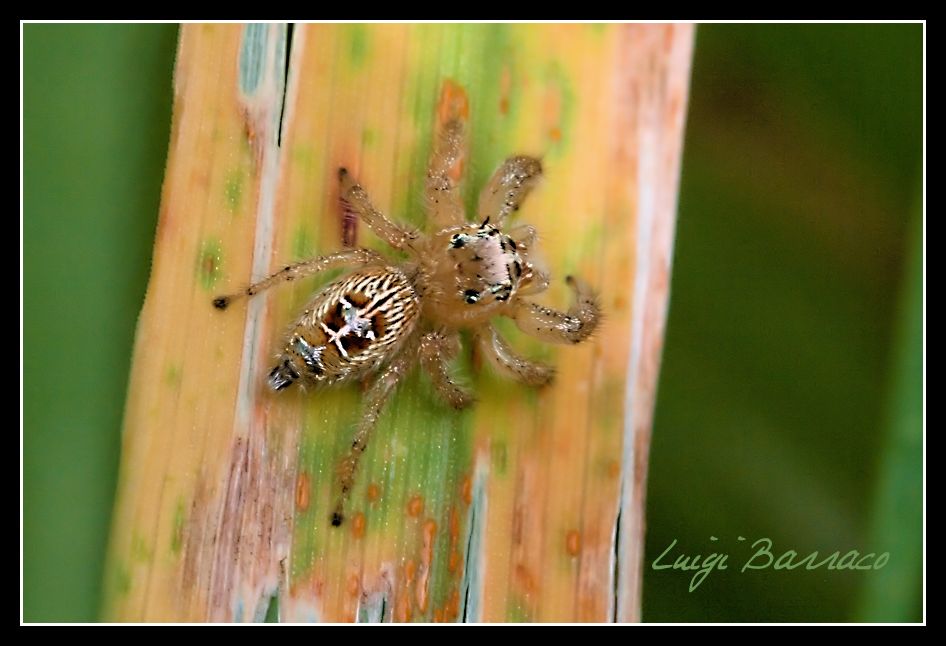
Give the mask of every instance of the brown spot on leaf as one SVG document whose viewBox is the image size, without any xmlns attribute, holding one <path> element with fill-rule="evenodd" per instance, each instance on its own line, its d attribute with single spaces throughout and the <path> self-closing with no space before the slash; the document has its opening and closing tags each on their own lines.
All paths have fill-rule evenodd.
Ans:
<svg viewBox="0 0 946 646">
<path fill-rule="evenodd" d="M 348 595 L 352 597 L 356 597 L 360 594 L 361 590 L 361 586 L 359 576 L 356 574 L 352 574 L 349 578 L 347 588 Z"/>
<path fill-rule="evenodd" d="M 459 615 L 459 593 L 458 588 L 454 586 L 449 597 L 446 605 L 444 609 L 444 621 L 455 621 Z"/>
<path fill-rule="evenodd" d="M 408 515 L 412 517 L 418 517 L 423 513 L 424 507 L 424 499 L 419 495 L 416 494 L 408 500 L 407 511 Z"/>
<path fill-rule="evenodd" d="M 511 86 L 511 74 L 508 66 L 504 66 L 501 72 L 500 79 L 500 95 L 499 110 L 502 115 L 506 115 L 509 110 L 509 97 Z"/>
<path fill-rule="evenodd" d="M 369 502 L 375 502 L 379 499 L 380 495 L 380 487 L 375 483 L 370 483 L 367 489 L 367 498 Z"/>
<path fill-rule="evenodd" d="M 428 601 L 428 589 L 433 559 L 433 552 L 436 535 L 437 523 L 431 519 L 427 519 L 423 527 L 423 545 L 421 555 L 420 575 L 417 584 L 416 593 L 418 609 L 422 612 L 426 612 Z"/>
<path fill-rule="evenodd" d="M 567 554 L 573 557 L 577 557 L 581 551 L 581 534 L 576 530 L 570 530 L 566 535 L 565 545 Z"/>
<path fill-rule="evenodd" d="M 412 615 L 412 608 L 409 594 L 405 593 L 398 595 L 395 604 L 395 620 L 400 623 L 406 623 L 411 621 Z"/>
<path fill-rule="evenodd" d="M 212 275 L 216 273 L 217 267 L 217 260 L 215 256 L 207 254 L 203 256 L 202 260 L 203 264 L 203 268 L 204 273 Z"/>
<path fill-rule="evenodd" d="M 469 113 L 469 101 L 465 90 L 457 83 L 450 79 L 444 81 L 437 107 L 437 112 L 439 123 L 443 124 L 453 119 L 460 119 L 467 120 Z"/>
<path fill-rule="evenodd" d="M 462 556 L 458 548 L 460 528 L 459 514 L 456 508 L 451 508 L 449 532 L 450 540 L 450 548 L 448 560 L 448 571 L 456 577 L 462 576 Z"/>
<path fill-rule="evenodd" d="M 450 553 L 448 563 L 448 571 L 458 577 L 462 575 L 462 556 L 457 550 L 452 550 Z"/>
<path fill-rule="evenodd" d="M 296 504 L 296 509 L 299 513 L 308 510 L 310 495 L 310 479 L 308 473 L 303 471 L 298 474 L 296 485 L 296 494 L 295 498 Z"/>
<path fill-rule="evenodd" d="M 620 461 L 616 459 L 613 459 L 608 462 L 607 472 L 610 477 L 615 478 L 621 475 L 621 466 Z"/>
<path fill-rule="evenodd" d="M 349 248 L 354 247 L 357 241 L 359 217 L 349 202 L 343 198 L 339 198 L 339 208 L 341 241 L 343 246 Z"/>
<path fill-rule="evenodd" d="M 527 594 L 532 594 L 536 588 L 534 578 L 526 565 L 520 563 L 515 566 L 515 579 Z"/>
<path fill-rule="evenodd" d="M 366 521 L 365 516 L 362 512 L 358 512 L 352 517 L 351 528 L 352 536 L 357 539 L 364 536 Z"/>
</svg>

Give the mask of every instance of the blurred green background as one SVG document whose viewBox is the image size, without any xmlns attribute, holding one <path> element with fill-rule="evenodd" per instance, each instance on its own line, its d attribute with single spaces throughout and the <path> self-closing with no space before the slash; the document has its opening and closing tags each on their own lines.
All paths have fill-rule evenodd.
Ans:
<svg viewBox="0 0 946 646">
<path fill-rule="evenodd" d="M 922 324 L 922 27 L 918 25 L 703 25 L 698 30 L 684 158 L 671 306 L 652 445 L 644 599 L 644 621 L 915 621 L 921 619 Z M 176 25 L 25 25 L 23 29 L 23 618 L 27 621 L 93 621 L 97 618 L 104 553 L 118 461 L 121 416 L 134 328 L 146 285 L 169 131 Z M 739 571 L 751 551 L 746 545 L 766 536 L 777 555 L 790 549 L 800 553 L 890 552 L 890 562 L 880 571 Z M 649 564 L 676 539 L 672 556 L 729 552 L 729 569 L 711 573 L 694 592 L 687 591 L 692 572 L 650 570 Z"/>
</svg>

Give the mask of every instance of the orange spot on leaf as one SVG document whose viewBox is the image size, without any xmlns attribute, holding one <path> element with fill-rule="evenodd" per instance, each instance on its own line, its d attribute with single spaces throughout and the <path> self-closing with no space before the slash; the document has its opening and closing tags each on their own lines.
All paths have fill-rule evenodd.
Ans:
<svg viewBox="0 0 946 646">
<path fill-rule="evenodd" d="M 438 129 L 450 121 L 457 120 L 464 122 L 468 119 L 469 111 L 469 101 L 465 90 L 454 81 L 447 79 L 443 85 L 437 108 L 437 123 Z M 459 182 L 462 178 L 465 164 L 462 154 L 454 162 L 448 170 L 448 174 L 454 182 Z"/>
<path fill-rule="evenodd" d="M 674 39 L 674 26 L 669 24 L 664 27 L 664 41 L 663 45 L 665 50 L 668 54 L 672 50 Z"/>
<path fill-rule="evenodd" d="M 623 294 L 618 294 L 615 298 L 613 304 L 613 308 L 615 311 L 622 310 L 626 309 L 627 305 L 627 300 Z"/>
<path fill-rule="evenodd" d="M 621 475 L 621 466 L 620 461 L 616 460 L 611 460 L 608 464 L 607 470 L 610 477 L 615 478 Z"/>
<path fill-rule="evenodd" d="M 435 536 L 437 525 L 435 521 L 429 518 L 425 523 L 423 529 L 424 545 L 425 551 L 429 548 L 432 552 L 433 542 Z"/>
<path fill-rule="evenodd" d="M 380 487 L 375 483 L 370 483 L 367 489 L 367 498 L 369 502 L 375 502 L 379 499 L 380 495 Z"/>
<path fill-rule="evenodd" d="M 395 603 L 395 620 L 401 623 L 406 623 L 410 621 L 412 616 L 412 610 L 410 600 L 408 594 L 399 594 Z"/>
<path fill-rule="evenodd" d="M 208 275 L 212 275 L 216 272 L 217 266 L 216 257 L 212 255 L 208 254 L 203 257 L 203 262 L 204 264 L 203 269 L 204 273 Z"/>
<path fill-rule="evenodd" d="M 306 511 L 309 505 L 310 493 L 310 479 L 308 473 L 304 471 L 299 473 L 296 483 L 295 501 L 297 511 L 302 512 Z"/>
<path fill-rule="evenodd" d="M 448 171 L 449 175 L 454 182 L 459 183 L 462 179 L 465 167 L 465 158 L 459 157 Z"/>
<path fill-rule="evenodd" d="M 362 512 L 358 512 L 353 516 L 351 528 L 352 536 L 357 539 L 364 537 L 366 521 L 365 516 Z"/>
<path fill-rule="evenodd" d="M 410 498 L 407 507 L 407 513 L 413 517 L 418 517 L 423 513 L 424 507 L 424 499 L 419 495 L 415 495 Z"/>
<path fill-rule="evenodd" d="M 536 588 L 534 579 L 529 569 L 524 564 L 517 564 L 515 567 L 515 578 L 527 594 L 532 594 Z"/>
<path fill-rule="evenodd" d="M 358 575 L 352 574 L 348 581 L 347 591 L 351 597 L 357 597 L 361 591 L 361 587 L 360 580 Z"/>
<path fill-rule="evenodd" d="M 499 109 L 501 114 L 506 115 L 509 109 L 509 94 L 511 86 L 511 74 L 508 67 L 504 67 L 501 73 L 500 80 L 500 98 Z"/>
<path fill-rule="evenodd" d="M 470 505 L 472 501 L 472 482 L 470 476 L 466 476 L 463 480 L 461 484 L 461 498 L 465 504 Z"/>
<path fill-rule="evenodd" d="M 443 85 L 438 103 L 437 112 L 440 125 L 456 118 L 467 120 L 469 113 L 469 103 L 467 95 L 464 89 L 459 84 L 452 80 L 446 79 Z"/>
<path fill-rule="evenodd" d="M 458 588 L 455 586 L 452 590 L 444 610 L 444 621 L 453 621 L 457 619 L 459 614 L 459 595 Z"/>
<path fill-rule="evenodd" d="M 581 551 L 581 534 L 576 530 L 570 530 L 567 534 L 565 544 L 567 553 L 574 558 L 579 555 Z"/>
<path fill-rule="evenodd" d="M 428 587 L 430 576 L 433 557 L 433 551 L 436 535 L 437 523 L 429 518 L 424 524 L 423 529 L 423 545 L 421 555 L 420 577 L 419 577 L 416 590 L 417 604 L 421 612 L 426 612 L 428 601 Z"/>
<path fill-rule="evenodd" d="M 456 508 L 451 508 L 450 517 L 450 535 L 452 543 L 458 539 L 459 535 L 459 515 Z"/>
<path fill-rule="evenodd" d="M 460 536 L 460 517 L 457 509 L 453 506 L 450 513 L 450 526 L 449 530 L 450 540 L 450 548 L 448 560 L 448 571 L 458 578 L 462 576 L 463 566 L 462 554 L 459 550 Z"/>
</svg>

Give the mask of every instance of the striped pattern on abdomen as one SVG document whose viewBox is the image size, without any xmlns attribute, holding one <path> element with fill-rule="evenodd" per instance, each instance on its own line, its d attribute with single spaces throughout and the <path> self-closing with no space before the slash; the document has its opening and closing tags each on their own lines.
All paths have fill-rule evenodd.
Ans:
<svg viewBox="0 0 946 646">
<path fill-rule="evenodd" d="M 410 280 L 400 269 L 393 267 L 370 267 L 350 274 L 322 289 L 309 304 L 301 317 L 289 332 L 284 351 L 269 376 L 269 386 L 275 390 L 282 390 L 300 378 L 308 382 L 330 384 L 361 378 L 374 371 L 408 338 L 416 325 L 419 312 L 419 297 Z"/>
</svg>

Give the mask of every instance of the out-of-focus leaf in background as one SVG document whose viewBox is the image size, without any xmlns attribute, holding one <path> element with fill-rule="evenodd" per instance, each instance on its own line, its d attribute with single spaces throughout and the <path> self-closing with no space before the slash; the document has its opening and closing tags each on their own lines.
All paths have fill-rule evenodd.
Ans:
<svg viewBox="0 0 946 646">
<path fill-rule="evenodd" d="M 97 619 L 106 540 L 114 495 L 122 416 L 134 329 L 147 281 L 170 125 L 172 65 L 176 45 L 177 25 L 27 25 L 23 26 L 23 584 L 23 618 L 28 621 L 91 621 Z"/>
<path fill-rule="evenodd" d="M 924 348 L 923 235 L 921 202 L 919 192 L 914 204 L 914 216 L 911 224 L 909 254 L 900 297 L 894 352 L 891 363 L 889 398 L 886 402 L 885 435 L 882 451 L 879 456 L 880 470 L 875 490 L 870 541 L 872 548 L 891 552 L 891 561 L 889 566 L 870 577 L 863 589 L 856 617 L 859 621 L 918 622 L 922 617 L 921 579 L 922 575 L 922 498 L 918 495 L 923 479 L 922 444 L 924 384 L 923 369 Z"/>
<path fill-rule="evenodd" d="M 869 524 L 884 443 L 885 413 L 900 288 L 915 289 L 901 281 L 922 156 L 922 26 L 914 25 L 704 25 L 698 30 L 685 147 L 670 313 L 656 414 L 648 499 L 648 563 L 677 538 L 676 554 L 730 553 L 729 569 L 711 574 L 693 593 L 687 591 L 691 573 L 652 570 L 644 576 L 644 619 L 648 621 L 851 621 L 860 587 L 882 572 L 740 570 L 755 539 L 770 537 L 776 554 L 792 549 L 800 554 L 882 550 L 870 539 Z M 892 554 L 890 569 L 911 554 Z M 913 533 L 913 526 L 889 529 Z"/>
</svg>

